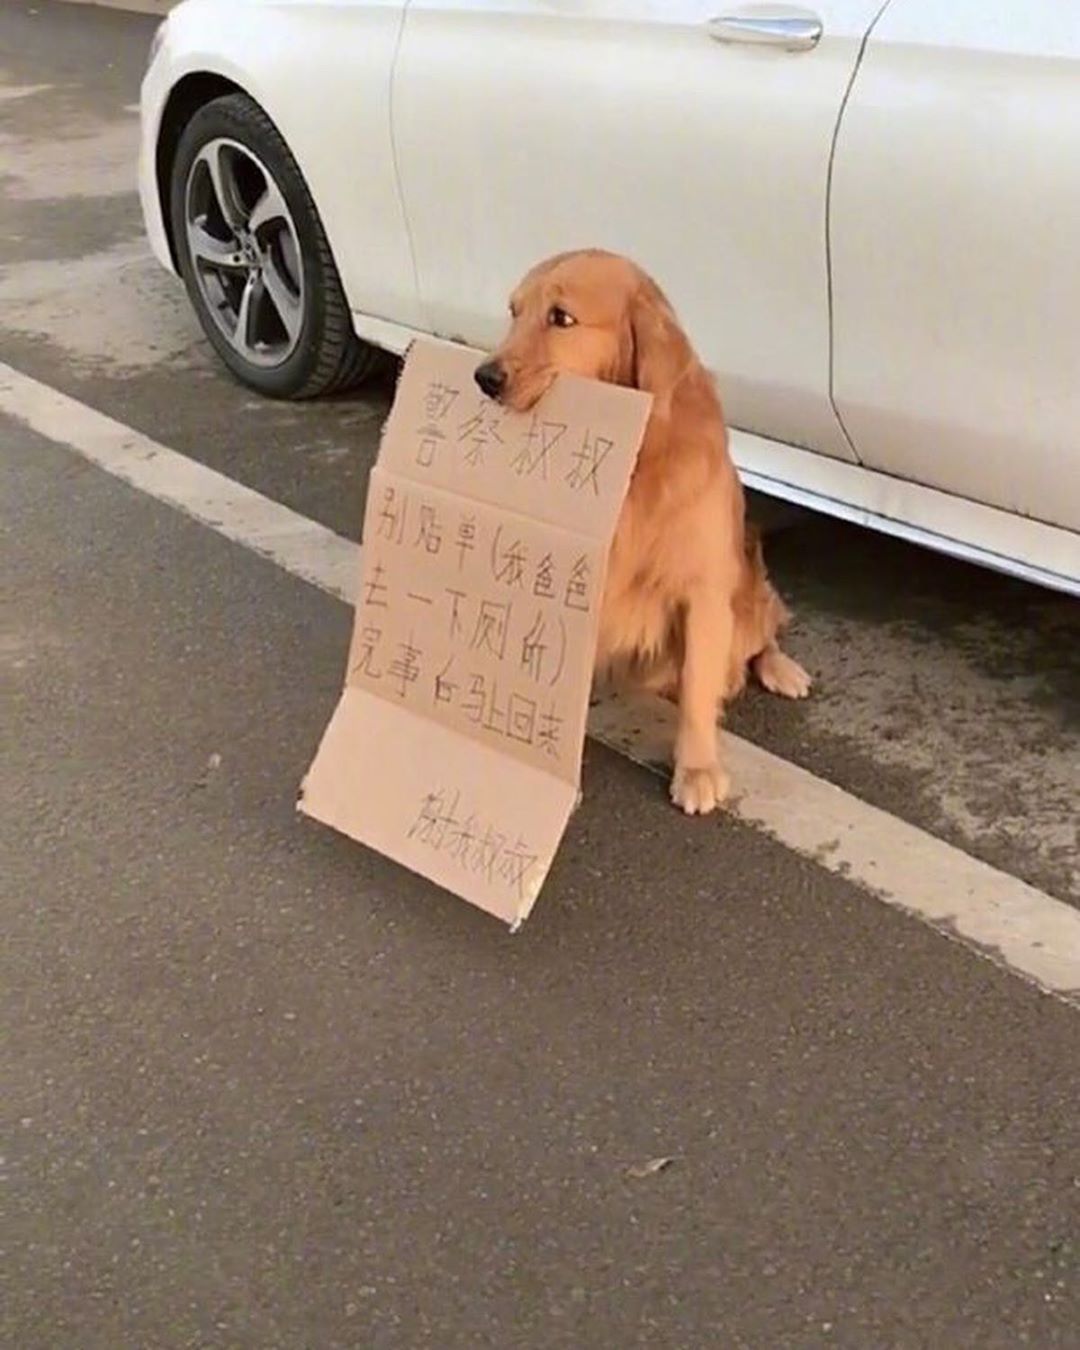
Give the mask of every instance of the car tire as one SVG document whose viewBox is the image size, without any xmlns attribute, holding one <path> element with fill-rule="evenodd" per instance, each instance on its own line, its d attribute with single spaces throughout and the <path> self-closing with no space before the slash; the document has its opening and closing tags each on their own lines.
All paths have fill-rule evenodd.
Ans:
<svg viewBox="0 0 1080 1350">
<path fill-rule="evenodd" d="M 204 331 L 224 363 L 241 383 L 265 395 L 287 399 L 305 399 L 350 388 L 381 365 L 381 353 L 356 338 L 343 289 L 317 209 L 295 159 L 271 119 L 249 96 L 235 92 L 207 103 L 195 113 L 180 136 L 169 185 L 171 223 L 180 273 Z"/>
</svg>

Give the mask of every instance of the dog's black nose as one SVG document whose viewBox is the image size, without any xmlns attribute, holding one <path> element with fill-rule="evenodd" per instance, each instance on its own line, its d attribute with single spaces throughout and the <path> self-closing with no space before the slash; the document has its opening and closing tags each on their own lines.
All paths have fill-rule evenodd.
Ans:
<svg viewBox="0 0 1080 1350">
<path fill-rule="evenodd" d="M 477 367 L 474 373 L 475 381 L 485 395 L 497 401 L 506 386 L 506 370 L 496 361 L 490 360 Z"/>
</svg>

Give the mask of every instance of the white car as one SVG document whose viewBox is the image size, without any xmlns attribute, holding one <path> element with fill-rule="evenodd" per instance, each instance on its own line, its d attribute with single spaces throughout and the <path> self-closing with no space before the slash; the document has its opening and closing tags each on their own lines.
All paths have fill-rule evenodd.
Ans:
<svg viewBox="0 0 1080 1350">
<path fill-rule="evenodd" d="M 401 352 L 416 333 L 434 333 L 485 348 L 500 336 L 509 288 L 532 263 L 559 250 L 594 244 L 631 255 L 661 281 L 718 380 L 732 430 L 732 450 L 747 485 L 1080 595 L 1080 2 L 1059 0 L 822 0 L 813 7 L 683 0 L 184 0 L 158 30 L 142 92 L 141 196 L 149 237 L 161 262 L 181 275 L 211 343 L 241 381 L 270 395 L 304 397 L 360 380 L 381 348 Z"/>
</svg>

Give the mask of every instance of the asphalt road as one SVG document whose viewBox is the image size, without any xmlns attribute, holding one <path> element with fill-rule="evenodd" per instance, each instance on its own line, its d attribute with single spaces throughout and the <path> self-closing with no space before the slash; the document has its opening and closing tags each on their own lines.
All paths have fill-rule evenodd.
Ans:
<svg viewBox="0 0 1080 1350">
<path fill-rule="evenodd" d="M 438 1347 L 854 1347 L 1075 1347 L 1080 1319 L 1080 1014 L 738 821 L 704 829 L 668 808 L 661 783 L 597 744 L 587 746 L 586 793 L 534 918 L 518 938 L 379 857 L 295 817 L 294 794 L 338 691 L 350 619 L 348 607 L 0 415 L 3 618 L 0 643 L 7 748 L 0 866 L 4 1247 L 0 1342 L 15 1349 Z M 116 11 L 9 0 L 0 13 L 0 360 L 353 538 L 390 385 L 312 407 L 262 403 L 229 383 L 209 355 L 178 287 L 147 258 L 132 180 L 136 90 L 153 21 Z M 769 538 L 771 566 L 801 616 L 791 645 L 819 679 L 815 698 L 798 707 L 750 697 L 731 719 L 741 735 L 1069 903 L 1079 902 L 1074 796 L 1080 755 L 1080 622 L 1072 602 L 816 518 L 797 516 Z"/>
</svg>

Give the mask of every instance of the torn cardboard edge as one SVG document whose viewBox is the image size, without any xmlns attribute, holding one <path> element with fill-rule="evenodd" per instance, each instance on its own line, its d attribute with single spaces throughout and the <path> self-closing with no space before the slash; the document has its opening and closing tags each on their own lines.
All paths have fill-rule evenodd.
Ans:
<svg viewBox="0 0 1080 1350">
<path fill-rule="evenodd" d="M 532 910 L 580 795 L 580 772 L 606 558 L 652 404 L 648 395 L 572 376 L 561 377 L 530 413 L 514 414 L 481 395 L 472 378 L 482 352 L 419 338 L 407 352 L 367 493 L 360 578 L 344 690 L 301 788 L 298 810 L 401 863 L 517 929 Z"/>
</svg>

